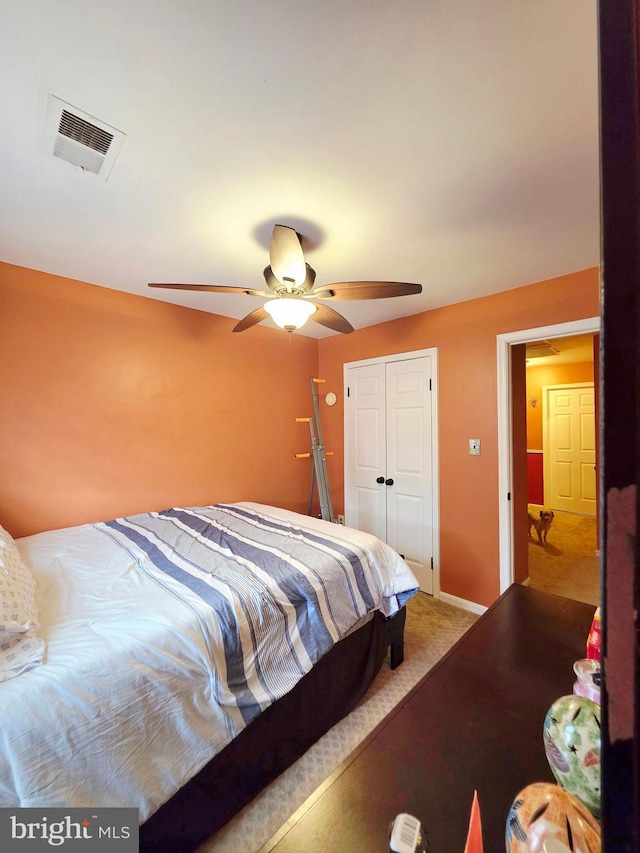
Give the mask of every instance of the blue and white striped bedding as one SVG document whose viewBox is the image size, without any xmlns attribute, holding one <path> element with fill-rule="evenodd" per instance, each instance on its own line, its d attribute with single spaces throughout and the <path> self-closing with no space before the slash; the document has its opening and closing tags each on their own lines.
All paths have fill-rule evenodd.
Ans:
<svg viewBox="0 0 640 853">
<path fill-rule="evenodd" d="M 194 595 L 216 615 L 216 636 L 205 636 L 215 663 L 216 696 L 220 706 L 237 706 L 245 725 L 270 704 L 287 693 L 310 668 L 366 615 L 378 609 L 390 617 L 417 591 L 417 581 L 397 554 L 378 541 L 357 541 L 341 527 L 261 505 L 233 504 L 173 509 L 117 519 L 98 525 L 138 559 L 142 569 L 176 595 L 192 600 Z"/>
<path fill-rule="evenodd" d="M 17 540 L 18 552 L 35 577 L 40 629 L 47 648 L 43 664 L 3 684 L 0 696 L 0 807 L 138 806 L 143 822 L 232 740 L 258 712 L 286 693 L 336 641 L 363 623 L 375 608 L 390 616 L 415 592 L 418 583 L 402 559 L 382 541 L 358 531 L 264 505 L 242 504 L 170 510 L 37 534 Z"/>
</svg>

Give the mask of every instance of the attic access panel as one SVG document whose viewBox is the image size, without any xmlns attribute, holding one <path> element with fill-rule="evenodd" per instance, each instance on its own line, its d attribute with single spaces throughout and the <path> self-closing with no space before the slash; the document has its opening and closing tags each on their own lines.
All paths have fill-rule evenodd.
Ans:
<svg viewBox="0 0 640 853">
<path fill-rule="evenodd" d="M 66 162 L 105 181 L 109 176 L 126 138 L 124 133 L 53 95 L 49 94 L 43 139 L 43 150 L 46 155 Z"/>
<path fill-rule="evenodd" d="M 526 344 L 526 359 L 547 357 L 559 354 L 560 350 L 555 347 L 547 340 L 532 342 Z"/>
</svg>

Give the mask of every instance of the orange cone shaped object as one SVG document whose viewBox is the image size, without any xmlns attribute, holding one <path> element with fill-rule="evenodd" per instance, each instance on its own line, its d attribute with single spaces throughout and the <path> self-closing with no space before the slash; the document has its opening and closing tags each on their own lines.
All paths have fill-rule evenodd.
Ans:
<svg viewBox="0 0 640 853">
<path fill-rule="evenodd" d="M 474 796 L 471 809 L 469 828 L 464 853 L 483 853 L 482 831 L 480 810 L 477 791 L 474 791 Z"/>
</svg>

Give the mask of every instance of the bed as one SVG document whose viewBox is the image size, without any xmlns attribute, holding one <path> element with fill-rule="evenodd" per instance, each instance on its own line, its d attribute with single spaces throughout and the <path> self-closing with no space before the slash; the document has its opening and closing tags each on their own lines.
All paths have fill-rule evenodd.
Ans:
<svg viewBox="0 0 640 853">
<path fill-rule="evenodd" d="M 388 545 L 365 533 L 273 507 L 248 502 L 170 509 L 24 537 L 15 542 L 23 564 L 34 579 L 39 628 L 35 640 L 43 642 L 43 659 L 0 684 L 0 806 L 133 806 L 139 808 L 141 849 L 188 850 L 217 829 L 356 704 L 379 670 L 392 632 L 400 650 L 405 605 L 419 585 L 405 563 Z"/>
</svg>

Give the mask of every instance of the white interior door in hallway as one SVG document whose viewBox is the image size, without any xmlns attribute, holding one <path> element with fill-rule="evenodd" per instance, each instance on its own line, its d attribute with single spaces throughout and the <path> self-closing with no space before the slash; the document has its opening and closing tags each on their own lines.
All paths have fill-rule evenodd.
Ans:
<svg viewBox="0 0 640 853">
<path fill-rule="evenodd" d="M 550 509 L 596 515 L 596 498 L 595 445 L 596 437 L 594 383 L 578 383 L 569 385 L 544 386 L 543 391 L 543 435 L 545 498 L 545 505 Z"/>
<path fill-rule="evenodd" d="M 436 350 L 426 351 L 345 364 L 345 524 L 378 536 L 402 555 L 415 574 L 422 590 L 430 594 L 437 594 L 437 470 L 435 400 Z"/>
</svg>

